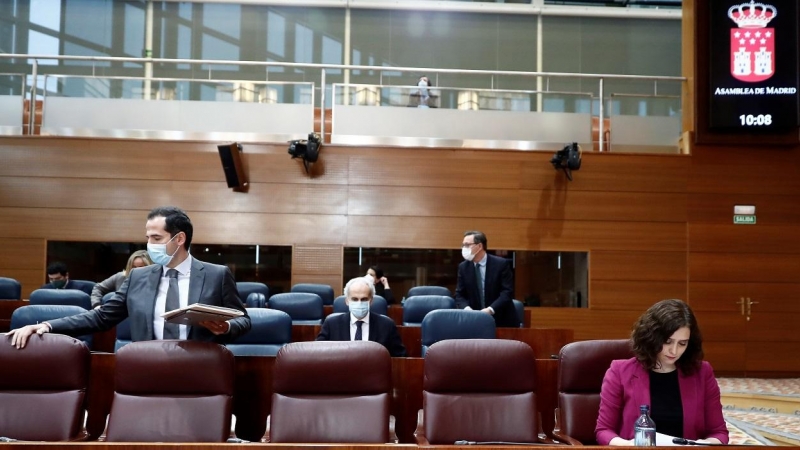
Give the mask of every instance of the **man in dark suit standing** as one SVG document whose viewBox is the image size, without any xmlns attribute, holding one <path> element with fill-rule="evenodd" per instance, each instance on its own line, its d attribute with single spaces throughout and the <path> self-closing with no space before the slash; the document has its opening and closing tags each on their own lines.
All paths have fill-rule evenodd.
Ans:
<svg viewBox="0 0 800 450">
<path fill-rule="evenodd" d="M 462 243 L 462 255 L 465 260 L 458 266 L 458 276 L 455 296 L 456 308 L 463 309 L 479 310 L 493 316 L 497 327 L 519 327 L 519 321 L 512 301 L 514 294 L 514 282 L 510 262 L 503 258 L 487 254 L 487 239 L 484 233 L 477 231 L 466 231 Z"/>
<path fill-rule="evenodd" d="M 387 349 L 392 357 L 406 357 L 406 351 L 393 320 L 385 316 L 370 312 L 370 306 L 375 294 L 374 283 L 365 278 L 354 278 L 348 282 L 344 289 L 344 295 L 350 312 L 329 315 L 323 324 L 316 341 L 354 341 L 367 340 L 379 343 Z"/>
<path fill-rule="evenodd" d="M 147 217 L 146 230 L 148 253 L 154 265 L 132 270 L 129 277 L 111 299 L 100 307 L 82 314 L 24 327 L 9 332 L 12 345 L 23 349 L 30 335 L 51 332 L 77 336 L 110 329 L 127 318 L 131 318 L 131 333 L 133 341 L 160 339 L 188 339 L 223 343 L 231 341 L 250 330 L 250 319 L 239 298 L 234 279 L 228 267 L 197 261 L 189 252 L 193 234 L 193 227 L 189 218 L 181 209 L 174 207 L 160 207 L 152 210 Z M 194 303 L 220 306 L 241 310 L 245 315 L 225 321 L 203 321 L 196 326 L 180 325 L 165 322 L 162 315 L 167 311 L 187 306 Z"/>
</svg>

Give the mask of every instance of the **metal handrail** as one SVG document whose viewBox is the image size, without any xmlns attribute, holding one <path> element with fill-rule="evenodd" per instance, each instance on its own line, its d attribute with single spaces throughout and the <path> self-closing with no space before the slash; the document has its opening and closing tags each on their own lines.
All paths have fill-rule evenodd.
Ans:
<svg viewBox="0 0 800 450">
<path fill-rule="evenodd" d="M 483 70 L 382 66 L 332 64 L 301 63 L 266 61 L 250 61 L 154 58 L 58 55 L 4 54 L 0 54 L 0 59 L 14 59 L 19 58 L 32 60 L 32 72 L 31 101 L 35 101 L 38 60 L 88 61 L 140 63 L 144 65 L 156 63 L 230 65 L 264 67 L 308 68 L 321 70 L 321 108 L 321 139 L 325 138 L 324 120 L 325 114 L 326 70 L 365 70 L 382 72 L 402 72 L 450 74 L 505 76 L 593 79 L 598 80 L 599 96 L 599 122 L 601 137 L 604 130 L 604 83 L 605 79 L 616 80 L 639 80 L 656 81 L 670 81 L 683 82 L 688 80 L 684 77 L 605 74 L 589 74 L 554 72 L 501 71 Z M 604 144 L 601 138 L 599 151 L 604 151 Z M 208 80 L 212 81 L 210 68 Z M 212 80 L 220 81 L 225 79 L 216 78 Z M 32 122 L 28 125 L 32 131 Z"/>
</svg>

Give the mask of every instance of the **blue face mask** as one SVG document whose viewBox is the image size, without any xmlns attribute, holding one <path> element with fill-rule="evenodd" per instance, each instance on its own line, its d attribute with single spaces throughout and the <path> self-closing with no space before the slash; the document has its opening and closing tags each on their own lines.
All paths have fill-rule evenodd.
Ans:
<svg viewBox="0 0 800 450">
<path fill-rule="evenodd" d="M 176 254 L 179 249 L 180 248 L 176 248 L 175 252 L 170 256 L 167 252 L 167 244 L 173 240 L 177 235 L 177 234 L 165 244 L 147 244 L 147 251 L 149 256 L 153 263 L 165 266 L 169 264 L 174 255 Z"/>
<path fill-rule="evenodd" d="M 358 302 L 352 301 L 348 304 L 350 313 L 358 319 L 362 319 L 368 315 L 369 311 L 369 307 L 370 305 L 368 301 L 360 301 Z"/>
</svg>

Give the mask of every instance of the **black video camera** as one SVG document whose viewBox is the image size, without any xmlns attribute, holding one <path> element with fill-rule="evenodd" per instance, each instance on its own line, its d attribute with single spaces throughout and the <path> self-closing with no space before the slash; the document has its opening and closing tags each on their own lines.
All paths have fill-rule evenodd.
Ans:
<svg viewBox="0 0 800 450">
<path fill-rule="evenodd" d="M 571 171 L 580 169 L 581 165 L 581 151 L 580 147 L 577 143 L 573 142 L 557 152 L 550 161 L 556 170 L 563 169 L 568 179 L 572 181 Z"/>
</svg>

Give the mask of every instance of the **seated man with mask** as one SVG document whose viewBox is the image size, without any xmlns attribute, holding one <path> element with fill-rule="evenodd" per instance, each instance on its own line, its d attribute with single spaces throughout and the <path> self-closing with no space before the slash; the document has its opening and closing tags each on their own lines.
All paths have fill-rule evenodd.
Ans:
<svg viewBox="0 0 800 450">
<path fill-rule="evenodd" d="M 373 282 L 369 279 L 360 277 L 349 280 L 344 289 L 344 294 L 350 313 L 334 314 L 327 317 L 316 340 L 321 341 L 346 341 L 367 340 L 376 342 L 386 347 L 392 357 L 406 357 L 406 351 L 394 322 L 389 317 L 370 312 L 370 306 L 375 294 L 375 288 Z"/>
</svg>

